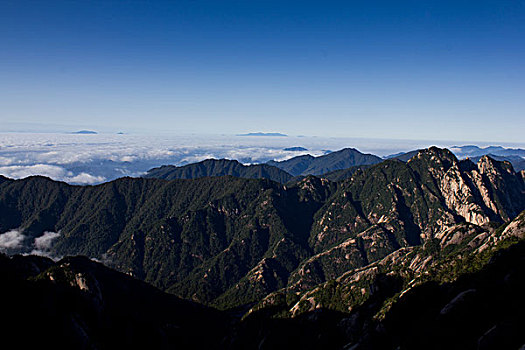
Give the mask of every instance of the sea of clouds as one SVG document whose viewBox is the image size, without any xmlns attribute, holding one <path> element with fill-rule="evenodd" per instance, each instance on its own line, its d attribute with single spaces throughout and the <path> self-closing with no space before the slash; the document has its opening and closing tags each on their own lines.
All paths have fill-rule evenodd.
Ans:
<svg viewBox="0 0 525 350">
<path fill-rule="evenodd" d="M 153 167 L 169 164 L 182 165 L 210 158 L 219 158 L 236 159 L 245 164 L 265 162 L 271 160 L 282 160 L 303 154 L 321 155 L 330 150 L 336 150 L 346 147 L 355 147 L 364 152 L 379 154 L 388 154 L 403 148 L 394 146 L 371 140 L 357 140 L 308 137 L 262 137 L 209 135 L 161 136 L 100 134 L 87 135 L 70 134 L 0 133 L 0 175 L 17 179 L 35 175 L 41 175 L 74 184 L 95 184 L 125 176 L 140 176 Z M 282 149 L 295 146 L 302 146 L 309 151 L 286 151 Z"/>
<path fill-rule="evenodd" d="M 395 153 L 434 145 L 446 147 L 453 143 L 395 140 L 384 140 L 290 136 L 286 137 L 217 135 L 160 135 L 95 134 L 89 135 L 57 133 L 0 133 L 0 175 L 17 179 L 35 175 L 40 175 L 74 184 L 96 184 L 125 176 L 141 176 L 151 168 L 169 164 L 182 165 L 210 158 L 235 159 L 245 164 L 266 162 L 270 160 L 283 160 L 307 153 L 316 156 L 347 147 L 355 148 L 363 152 L 384 156 Z M 309 151 L 284 151 L 290 147 L 304 147 Z"/>
</svg>

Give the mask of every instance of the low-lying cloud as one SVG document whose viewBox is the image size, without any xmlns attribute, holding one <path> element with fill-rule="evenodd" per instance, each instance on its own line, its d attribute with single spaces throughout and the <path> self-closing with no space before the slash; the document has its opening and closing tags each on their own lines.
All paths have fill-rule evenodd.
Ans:
<svg viewBox="0 0 525 350">
<path fill-rule="evenodd" d="M 55 240 L 60 236 L 60 232 L 54 232 L 46 231 L 41 236 L 34 238 L 24 235 L 22 229 L 14 229 L 1 234 L 0 235 L 0 252 L 7 254 L 27 254 L 43 256 L 54 259 L 59 259 L 52 251 L 52 246 Z"/>
<path fill-rule="evenodd" d="M 33 246 L 33 250 L 29 253 L 32 255 L 38 255 L 43 256 L 54 259 L 58 259 L 59 257 L 52 253 L 51 249 L 54 241 L 60 236 L 60 232 L 53 232 L 45 231 L 43 235 L 34 239 Z"/>
<path fill-rule="evenodd" d="M 36 249 L 48 249 L 50 248 L 53 241 L 60 236 L 60 233 L 56 232 L 50 232 L 46 231 L 43 235 L 34 239 L 34 245 Z"/>
<path fill-rule="evenodd" d="M 33 165 L 24 165 L 4 166 L 0 166 L 0 175 L 16 179 L 25 178 L 30 176 L 39 175 L 48 177 L 59 181 L 63 181 L 74 184 L 93 184 L 102 182 L 106 180 L 106 178 L 102 176 L 96 176 L 83 172 L 76 175 L 71 171 L 67 170 L 61 166 L 45 164 L 35 164 Z"/>
<path fill-rule="evenodd" d="M 19 249 L 23 247 L 23 243 L 26 238 L 19 230 L 16 229 L 0 234 L 0 252 L 6 253 L 12 250 Z"/>
</svg>

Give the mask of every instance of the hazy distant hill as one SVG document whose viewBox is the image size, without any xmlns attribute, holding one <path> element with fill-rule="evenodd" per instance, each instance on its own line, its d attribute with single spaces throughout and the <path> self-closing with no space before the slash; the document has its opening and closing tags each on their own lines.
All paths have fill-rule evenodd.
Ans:
<svg viewBox="0 0 525 350">
<path fill-rule="evenodd" d="M 72 133 L 74 134 L 99 134 L 95 131 L 87 130 L 82 130 L 78 131 Z"/>
<path fill-rule="evenodd" d="M 472 145 L 467 145 L 465 146 L 455 146 L 451 147 L 451 151 L 457 156 L 461 158 L 470 157 L 479 157 L 485 155 L 506 156 L 510 156 L 525 157 L 525 149 L 513 148 L 506 148 L 499 146 L 489 146 L 484 148 Z"/>
<path fill-rule="evenodd" d="M 219 159 L 221 160 L 210 159 L 178 167 L 171 165 L 150 169 L 144 177 L 149 178 L 156 178 L 169 180 L 178 179 L 193 179 L 210 176 L 222 176 L 229 175 L 237 177 L 246 178 L 268 179 L 276 182 L 285 183 L 292 179 L 293 176 L 278 168 L 267 164 L 244 165 L 235 160 Z"/>
<path fill-rule="evenodd" d="M 288 135 L 281 133 L 273 132 L 269 133 L 259 132 L 253 132 L 251 133 L 239 134 L 236 136 L 261 136 L 280 137 L 284 137 L 288 136 Z"/>
<path fill-rule="evenodd" d="M 372 154 L 364 154 L 355 149 L 347 148 L 339 151 L 333 152 L 322 156 L 316 157 L 309 155 L 298 156 L 284 161 L 271 161 L 266 164 L 275 166 L 295 176 L 302 175 L 319 175 L 331 172 L 337 170 L 346 169 L 354 166 L 365 165 L 371 165 L 379 163 L 383 160 L 382 159 Z"/>
<path fill-rule="evenodd" d="M 285 151 L 307 151 L 309 150 L 303 147 L 295 146 L 297 147 L 290 147 L 282 149 Z"/>
</svg>

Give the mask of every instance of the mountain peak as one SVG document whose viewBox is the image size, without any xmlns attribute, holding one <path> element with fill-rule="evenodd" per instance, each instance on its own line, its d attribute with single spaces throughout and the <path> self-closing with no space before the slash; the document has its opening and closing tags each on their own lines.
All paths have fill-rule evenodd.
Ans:
<svg viewBox="0 0 525 350">
<path fill-rule="evenodd" d="M 477 165 L 481 173 L 488 173 L 501 172 L 514 173 L 513 167 L 511 163 L 507 161 L 499 161 L 494 159 L 489 155 L 484 155 L 478 161 Z"/>
<path fill-rule="evenodd" d="M 440 148 L 436 146 L 431 146 L 433 147 L 429 147 L 428 150 L 431 154 L 437 155 L 443 158 L 447 158 L 451 160 L 457 160 L 457 158 L 455 156 L 449 149 L 445 148 Z"/>
<path fill-rule="evenodd" d="M 435 146 L 425 149 L 419 150 L 415 157 L 409 160 L 410 161 L 416 159 L 426 159 L 429 161 L 434 162 L 438 164 L 447 168 L 454 164 L 455 164 L 459 161 L 454 154 L 449 150 L 445 148 L 439 148 Z"/>
<path fill-rule="evenodd" d="M 344 148 L 339 151 L 332 152 L 330 153 L 345 152 L 356 152 L 363 153 L 361 152 L 355 148 L 347 147 L 348 148 Z"/>
<path fill-rule="evenodd" d="M 221 159 L 209 158 L 210 159 L 206 159 L 194 164 L 207 164 L 216 163 L 220 164 L 221 163 L 225 164 L 229 163 L 234 164 L 243 164 L 238 161 L 238 160 L 233 159 L 219 158 Z"/>
</svg>

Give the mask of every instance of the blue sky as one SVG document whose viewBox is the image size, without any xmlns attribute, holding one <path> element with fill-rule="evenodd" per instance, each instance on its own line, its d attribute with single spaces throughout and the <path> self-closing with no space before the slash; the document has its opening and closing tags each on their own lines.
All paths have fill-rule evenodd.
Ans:
<svg viewBox="0 0 525 350">
<path fill-rule="evenodd" d="M 0 131 L 28 128 L 87 128 L 103 131 L 129 131 L 233 134 L 254 131 L 276 131 L 294 135 L 410 139 L 523 142 L 525 127 L 525 1 L 170 1 L 18 1 L 1 0 L 0 8 Z"/>
</svg>

